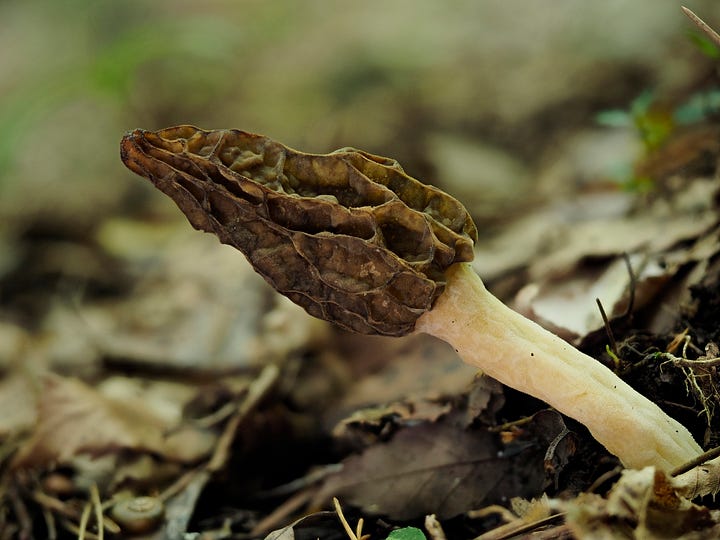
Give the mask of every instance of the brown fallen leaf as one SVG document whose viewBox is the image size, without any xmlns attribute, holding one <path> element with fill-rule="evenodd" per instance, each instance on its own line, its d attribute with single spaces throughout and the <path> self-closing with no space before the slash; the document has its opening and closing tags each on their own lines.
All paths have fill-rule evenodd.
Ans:
<svg viewBox="0 0 720 540">
<path fill-rule="evenodd" d="M 557 411 L 550 409 L 545 409 L 534 414 L 528 428 L 533 437 L 539 441 L 546 450 L 544 458 L 544 467 L 547 475 L 557 486 L 560 474 L 577 450 L 578 442 L 577 436 L 567 428 L 563 418 Z"/>
<path fill-rule="evenodd" d="M 678 494 L 688 499 L 710 495 L 714 497 L 720 490 L 720 458 L 716 458 L 708 461 L 671 479 L 671 483 Z"/>
<path fill-rule="evenodd" d="M 0 437 L 6 437 L 11 436 L 31 427 L 36 419 L 36 412 L 33 381 L 27 373 L 17 369 L 0 378 L 0 409 L 2 413 L 0 417 Z"/>
<path fill-rule="evenodd" d="M 649 540 L 665 538 L 717 538 L 718 528 L 713 525 L 717 520 L 712 518 L 710 511 L 705 507 L 698 506 L 675 493 L 672 485 L 664 473 L 651 466 L 640 470 L 624 470 L 620 479 L 611 490 L 606 499 L 594 494 L 584 494 L 576 499 L 560 504 L 567 513 L 567 523 L 576 536 L 585 539 L 636 538 Z M 702 536 L 693 536 L 701 529 L 706 529 Z"/>
<path fill-rule="evenodd" d="M 488 426 L 494 422 L 495 414 L 504 404 L 503 388 L 496 380 L 486 377 L 476 377 L 469 386 L 466 381 L 462 388 L 458 388 L 454 394 L 428 391 L 422 395 L 413 395 L 388 403 L 358 409 L 339 422 L 333 430 L 333 438 L 343 442 L 344 447 L 360 449 L 382 440 L 388 440 L 393 433 L 403 426 L 412 425 L 421 422 L 435 422 L 455 409 L 462 403 L 463 426 L 468 428 L 478 419 Z M 394 386 L 394 382 L 391 378 L 387 386 Z M 400 360 L 398 364 L 410 368 Z M 353 393 L 358 394 L 357 389 L 352 389 Z M 412 369 L 405 370 L 412 373 Z"/>
<path fill-rule="evenodd" d="M 526 446 L 503 453 L 495 435 L 483 430 L 465 430 L 458 419 L 444 418 L 441 422 L 424 423 L 402 429 L 387 443 L 377 444 L 358 454 L 344 460 L 342 470 L 325 481 L 316 498 L 318 503 L 334 496 L 362 508 L 366 512 L 386 515 L 393 519 L 410 520 L 433 512 L 442 520 L 490 502 L 517 495 L 536 495 L 545 481 L 542 471 L 542 452 L 528 454 Z"/>
<path fill-rule="evenodd" d="M 411 396 L 436 397 L 447 395 L 456 395 L 466 390 L 478 371 L 475 367 L 458 363 L 456 354 L 449 345 L 425 335 L 417 335 L 394 339 L 377 336 L 368 336 L 343 335 L 339 351 L 344 361 L 351 365 L 354 376 L 353 383 L 343 394 L 339 408 L 345 412 L 364 406 L 380 403 L 386 403 L 407 398 Z"/>
<path fill-rule="evenodd" d="M 262 279 L 238 258 L 235 249 L 218 247 L 212 238 L 178 232 L 168 239 L 153 259 L 153 265 L 146 264 L 131 292 L 119 301 L 87 307 L 82 312 L 83 320 L 91 321 L 92 334 L 88 336 L 108 361 L 137 365 L 143 369 L 223 371 L 256 365 L 283 358 L 290 352 L 303 349 L 322 338 L 326 325 L 320 321 L 306 316 L 303 310 L 282 296 L 264 288 Z"/>
<path fill-rule="evenodd" d="M 165 450 L 164 432 L 171 427 L 168 423 L 152 413 L 139 401 L 123 402 L 106 397 L 79 380 L 52 375 L 46 375 L 43 381 L 43 389 L 39 397 L 38 408 L 38 421 L 31 437 L 19 451 L 13 462 L 14 467 L 45 465 L 51 462 L 67 463 L 79 454 L 101 455 L 119 449 L 129 449 L 154 452 L 162 454 Z"/>
<path fill-rule="evenodd" d="M 321 538 L 324 540 L 347 540 L 348 537 L 341 525 L 335 512 L 318 512 L 301 518 L 289 525 L 268 534 L 264 540 L 284 540 L 309 539 Z"/>
<path fill-rule="evenodd" d="M 358 449 L 366 447 L 388 438 L 402 426 L 416 422 L 425 421 L 434 422 L 451 410 L 451 404 L 421 399 L 413 400 L 409 399 L 388 404 L 360 409 L 341 421 L 333 430 L 332 434 L 335 440 L 341 441 L 343 447 Z"/>
</svg>

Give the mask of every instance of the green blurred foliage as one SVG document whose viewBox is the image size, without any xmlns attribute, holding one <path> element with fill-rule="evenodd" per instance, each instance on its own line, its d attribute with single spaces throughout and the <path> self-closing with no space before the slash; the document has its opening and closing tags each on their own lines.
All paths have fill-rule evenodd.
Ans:
<svg viewBox="0 0 720 540">
<path fill-rule="evenodd" d="M 596 122 L 601 125 L 609 127 L 634 127 L 647 150 L 651 151 L 661 146 L 672 132 L 675 126 L 673 115 L 662 106 L 657 106 L 654 93 L 649 90 L 645 90 L 632 101 L 628 110 L 614 109 L 600 112 L 596 116 Z"/>
<path fill-rule="evenodd" d="M 635 130 L 643 144 L 646 154 L 655 151 L 665 143 L 678 127 L 702 123 L 718 115 L 720 111 L 720 89 L 712 88 L 691 94 L 686 100 L 671 107 L 662 103 L 658 103 L 654 92 L 646 90 L 639 94 L 631 103 L 628 110 L 612 109 L 599 112 L 595 118 L 598 125 L 614 128 L 631 128 Z M 637 176 L 630 164 L 616 167 L 614 178 L 628 191 L 642 193 L 651 192 L 654 188 L 654 181 L 650 178 Z"/>
<path fill-rule="evenodd" d="M 60 224 L 77 220 L 81 227 L 100 219 L 110 211 L 124 211 L 121 206 L 134 199 L 152 202 L 157 200 L 143 183 L 133 181 L 117 157 L 119 140 L 124 132 L 135 127 L 154 129 L 180 123 L 195 123 L 213 127 L 233 99 L 241 99 L 244 83 L 260 51 L 283 39 L 283 33 L 291 30 L 293 8 L 274 2 L 221 0 L 201 5 L 189 2 L 95 1 L 74 0 L 58 3 L 51 0 L 23 1 L 0 2 L 0 47 L 14 52 L 0 59 L 0 221 L 11 222 L 55 219 Z"/>
<path fill-rule="evenodd" d="M 163 99 L 174 99 L 179 106 L 202 93 L 192 87 L 193 83 L 208 95 L 223 88 L 224 65 L 239 45 L 238 35 L 233 27 L 220 18 L 207 15 L 188 17 L 167 18 L 167 14 L 146 10 L 145 3 L 125 2 L 125 10 L 119 11 L 115 2 L 105 0 L 91 3 L 77 1 L 65 4 L 62 10 L 53 2 L 44 2 L 55 20 L 47 30 L 53 34 L 44 36 L 44 42 L 64 41 L 70 34 L 80 46 L 68 51 L 55 67 L 51 49 L 39 60 L 47 62 L 38 64 L 33 75 L 20 81 L 0 100 L 0 168 L 7 169 L 18 146 L 24 143 L 26 135 L 54 110 L 75 99 L 108 100 L 119 112 L 127 107 L 133 86 L 137 84 L 143 66 L 153 66 L 153 70 L 170 76 L 169 82 L 175 95 L 164 95 Z M 184 65 L 200 66 L 200 72 L 194 70 L 193 77 L 188 77 Z"/>
<path fill-rule="evenodd" d="M 404 528 L 393 530 L 387 538 L 387 540 L 426 540 L 424 533 L 420 529 L 413 527 L 404 527 Z"/>
<path fill-rule="evenodd" d="M 688 31 L 688 37 L 698 49 L 706 56 L 714 60 L 720 59 L 720 48 L 704 34 L 703 34 L 696 30 Z"/>
<path fill-rule="evenodd" d="M 0 93 L 0 220 L 25 222 L 52 215 L 56 221 L 95 223 L 109 213 L 131 213 L 149 203 L 153 209 L 171 207 L 123 168 L 117 157 L 119 139 L 126 130 L 138 127 L 156 129 L 186 122 L 208 128 L 236 127 L 266 134 L 303 150 L 321 152 L 348 145 L 399 158 L 409 172 L 441 186 L 447 180 L 433 175 L 441 169 L 428 152 L 431 137 L 446 134 L 490 145 L 540 164 L 544 149 L 553 149 L 553 126 L 565 125 L 563 112 L 569 100 L 571 120 L 589 122 L 592 103 L 621 103 L 638 89 L 626 84 L 622 66 L 643 64 L 657 80 L 687 61 L 662 49 L 675 47 L 674 36 L 688 24 L 676 7 L 645 0 L 629 5 L 618 0 L 574 7 L 571 2 L 550 10 L 531 0 L 520 0 L 513 6 L 491 1 L 459 0 L 450 7 L 430 0 L 369 1 L 361 3 L 330 3 L 323 0 L 211 0 L 201 3 L 186 0 L 128 1 L 98 0 L 3 0 L 0 9 Z M 661 135 L 662 122 L 642 126 L 648 139 Z M 534 124 L 548 110 L 555 110 L 550 128 Z"/>
</svg>

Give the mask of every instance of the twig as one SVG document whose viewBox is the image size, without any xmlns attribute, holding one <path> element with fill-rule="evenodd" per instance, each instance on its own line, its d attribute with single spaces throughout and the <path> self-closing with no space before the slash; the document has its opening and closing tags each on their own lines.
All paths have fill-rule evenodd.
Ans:
<svg viewBox="0 0 720 540">
<path fill-rule="evenodd" d="M 715 447 L 701 454 L 694 459 L 670 472 L 670 476 L 674 477 L 684 473 L 710 460 L 720 456 L 720 447 Z"/>
<path fill-rule="evenodd" d="M 489 531 L 475 538 L 474 540 L 506 540 L 527 533 L 533 532 L 540 528 L 565 518 L 566 512 L 556 514 L 528 523 L 523 522 L 519 523 L 515 522 L 506 524 L 501 526 L 496 529 Z M 519 518 L 517 521 L 521 521 Z"/>
<path fill-rule="evenodd" d="M 692 367 L 711 367 L 715 366 L 720 365 L 720 357 L 707 358 L 691 359 L 676 357 L 672 357 L 674 358 L 668 359 L 673 363 L 683 366 Z"/>
<path fill-rule="evenodd" d="M 680 345 L 684 343 L 685 345 L 683 349 L 684 350 L 686 349 L 688 341 L 690 340 L 689 334 L 689 327 L 687 327 L 680 333 L 675 335 L 673 339 L 670 344 L 666 347 L 666 352 L 672 354 L 677 350 Z"/>
<path fill-rule="evenodd" d="M 81 530 L 75 523 L 67 519 L 63 518 L 61 521 L 61 525 L 65 528 L 64 529 L 75 535 L 80 539 L 85 540 L 98 540 L 97 535 L 93 533 Z M 92 508 L 88 502 L 87 508 Z M 80 536 L 82 533 L 82 537 Z"/>
<path fill-rule="evenodd" d="M 352 540 L 365 540 L 365 538 L 369 538 L 369 536 L 362 536 L 362 529 L 364 520 L 361 518 L 359 519 L 357 524 L 356 531 L 353 531 L 346 519 L 343 513 L 338 499 L 334 496 L 333 501 L 335 509 L 339 519 L 345 530 L 348 536 Z"/>
<path fill-rule="evenodd" d="M 607 471 L 594 480 L 594 481 L 585 491 L 589 493 L 594 493 L 601 485 L 610 480 L 620 475 L 622 471 L 622 467 L 615 467 L 614 469 Z"/>
<path fill-rule="evenodd" d="M 339 463 L 335 463 L 321 466 L 301 477 L 281 485 L 265 490 L 258 492 L 253 497 L 259 499 L 272 498 L 282 496 L 287 496 L 320 482 L 330 475 L 335 474 L 343 470 L 343 464 Z"/>
<path fill-rule="evenodd" d="M 720 47 L 720 35 L 692 11 L 684 6 L 680 6 L 683 12 L 714 44 Z"/>
<path fill-rule="evenodd" d="M 204 470 L 212 473 L 217 471 L 224 466 L 237 430 L 243 420 L 258 406 L 260 402 L 274 385 L 279 376 L 279 368 L 273 364 L 265 367 L 256 380 L 250 384 L 247 395 L 243 401 L 239 406 L 236 414 L 230 419 L 217 443 L 215 452 Z"/>
<path fill-rule="evenodd" d="M 497 426 L 488 427 L 488 431 L 498 433 L 505 431 L 514 427 L 522 426 L 531 422 L 535 416 L 531 415 L 522 418 L 504 423 Z"/>
<path fill-rule="evenodd" d="M 16 487 L 14 483 L 12 483 L 8 486 L 6 495 L 10 498 L 13 508 L 20 530 L 20 537 L 33 538 L 33 529 L 32 520 L 22 499 L 19 495 Z"/>
<path fill-rule="evenodd" d="M 90 489 L 90 493 L 91 501 L 93 507 L 95 511 L 95 518 L 97 523 L 98 537 L 99 540 L 104 540 L 104 527 L 103 510 L 97 485 L 93 483 Z"/>
<path fill-rule="evenodd" d="M 481 519 L 494 514 L 498 515 L 498 517 L 507 523 L 511 523 L 515 521 L 519 518 L 508 509 L 499 505 L 491 505 L 480 509 L 468 511 L 465 515 L 470 519 Z"/>
<path fill-rule="evenodd" d="M 633 270 L 629 254 L 624 251 L 623 257 L 629 276 L 629 295 L 628 304 L 623 317 L 627 317 L 632 323 L 632 318 L 636 294 L 637 278 Z"/>
<path fill-rule="evenodd" d="M 614 337 L 610 323 L 603 306 L 599 298 L 596 298 L 596 303 L 599 309 L 601 316 L 603 320 L 605 329 L 610 345 L 612 352 L 617 359 L 618 353 L 617 343 Z"/>
<path fill-rule="evenodd" d="M 79 515 L 77 509 L 67 504 L 63 501 L 47 494 L 39 490 L 36 490 L 31 493 L 31 498 L 44 509 L 47 509 L 70 519 L 79 520 Z"/>
<path fill-rule="evenodd" d="M 424 526 L 430 536 L 432 540 L 446 540 L 446 536 L 442 527 L 442 526 L 434 514 L 430 514 L 425 517 Z"/>
<path fill-rule="evenodd" d="M 55 519 L 53 513 L 47 508 L 42 508 L 42 512 L 46 527 L 47 531 L 48 540 L 57 540 L 57 530 L 55 524 Z"/>
<path fill-rule="evenodd" d="M 287 521 L 289 515 L 296 511 L 308 502 L 312 497 L 314 493 L 314 488 L 309 488 L 296 493 L 281 504 L 269 514 L 257 522 L 250 533 L 252 537 L 258 536 L 259 537 L 282 523 Z"/>
<path fill-rule="evenodd" d="M 187 487 L 194 479 L 198 474 L 206 472 L 201 466 L 185 473 L 172 484 L 160 493 L 158 494 L 158 498 L 165 503 L 169 500 L 174 497 L 187 488 Z"/>
<path fill-rule="evenodd" d="M 86 532 L 90 514 L 92 509 L 92 504 L 88 501 L 84 506 L 78 527 L 78 540 L 85 540 Z"/>
</svg>

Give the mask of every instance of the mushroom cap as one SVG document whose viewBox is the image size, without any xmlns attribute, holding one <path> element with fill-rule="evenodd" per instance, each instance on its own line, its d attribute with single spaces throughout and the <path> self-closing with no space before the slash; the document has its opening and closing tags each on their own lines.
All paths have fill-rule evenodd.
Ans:
<svg viewBox="0 0 720 540">
<path fill-rule="evenodd" d="M 156 131 L 136 130 L 127 134 L 121 142 L 121 158 L 128 168 L 146 178 L 175 202 L 195 228 L 216 234 L 221 241 L 242 251 L 252 265 L 273 287 L 313 315 L 359 333 L 398 336 L 412 332 L 416 319 L 430 308 L 445 286 L 444 270 L 454 263 L 471 261 L 478 232 L 466 209 L 455 199 L 435 187 L 425 185 L 407 175 L 396 161 L 347 147 L 328 154 L 309 154 L 296 151 L 266 137 L 237 130 L 204 130 L 191 126 L 179 126 Z"/>
</svg>

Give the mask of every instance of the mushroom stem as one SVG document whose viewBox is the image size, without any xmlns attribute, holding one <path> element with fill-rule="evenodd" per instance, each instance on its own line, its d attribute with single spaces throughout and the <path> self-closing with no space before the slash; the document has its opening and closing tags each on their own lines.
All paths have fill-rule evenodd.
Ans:
<svg viewBox="0 0 720 540">
<path fill-rule="evenodd" d="M 663 412 L 657 405 L 639 393 L 599 362 L 577 350 L 561 339 L 507 307 L 490 293 L 468 263 L 457 263 L 446 270 L 447 286 L 432 308 L 418 319 L 415 330 L 435 336 L 449 343 L 464 361 L 506 385 L 538 398 L 585 425 L 596 439 L 621 460 L 626 467 L 640 468 L 650 465 L 669 471 L 694 458 L 703 451 L 686 428 Z"/>
</svg>

